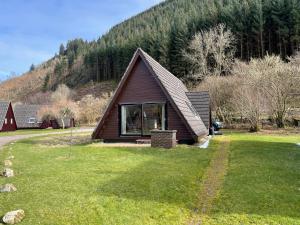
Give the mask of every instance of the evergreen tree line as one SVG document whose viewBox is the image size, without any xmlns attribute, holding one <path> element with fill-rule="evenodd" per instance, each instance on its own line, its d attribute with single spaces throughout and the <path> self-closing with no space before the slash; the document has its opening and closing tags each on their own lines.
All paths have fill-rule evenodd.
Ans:
<svg viewBox="0 0 300 225">
<path fill-rule="evenodd" d="M 279 55 L 284 59 L 299 50 L 300 44 L 300 0 L 168 0 L 116 26 L 96 41 L 88 42 L 78 39 L 68 42 L 66 47 L 60 45 L 59 54 L 63 59 L 57 64 L 54 74 L 56 83 L 63 82 L 70 86 L 77 86 L 92 80 L 98 82 L 113 79 L 118 80 L 124 72 L 133 54 L 138 47 L 142 48 L 178 77 L 183 78 L 189 74 L 189 66 L 183 55 L 183 50 L 187 48 L 190 41 L 196 33 L 221 23 L 225 24 L 235 34 L 236 57 L 248 61 L 252 58 L 263 57 L 268 53 Z M 82 62 L 82 66 L 75 69 L 71 67 L 80 58 Z M 64 73 L 68 74 L 63 78 L 59 77 Z"/>
</svg>

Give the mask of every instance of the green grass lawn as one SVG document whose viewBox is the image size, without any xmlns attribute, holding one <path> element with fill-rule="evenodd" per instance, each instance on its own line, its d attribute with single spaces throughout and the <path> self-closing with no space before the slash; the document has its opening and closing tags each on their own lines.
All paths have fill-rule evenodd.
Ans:
<svg viewBox="0 0 300 225">
<path fill-rule="evenodd" d="M 23 135 L 34 134 L 46 133 L 61 132 L 68 131 L 71 129 L 64 129 L 66 130 L 60 129 L 25 129 L 23 130 L 19 130 L 8 132 L 0 132 L 0 137 L 7 136 Z M 79 128 L 74 128 L 77 129 Z"/>
<path fill-rule="evenodd" d="M 207 217 L 204 224 L 226 224 L 230 225 L 239 224 L 289 224 L 293 225 L 300 224 L 300 148 L 294 144 L 300 142 L 300 136 L 257 135 L 244 133 L 245 134 L 233 133 L 231 137 L 229 164 L 228 173 L 225 179 L 223 188 L 214 205 L 213 213 Z"/>
<path fill-rule="evenodd" d="M 201 187 L 202 177 L 208 167 L 213 154 L 219 147 L 221 138 L 217 137 L 212 141 L 209 149 L 205 150 L 193 147 L 181 146 L 172 150 L 141 148 L 100 147 L 96 144 L 84 144 L 68 147 L 51 142 L 51 136 L 20 141 L 13 145 L 6 146 L 4 151 L 0 151 L 0 164 L 10 154 L 14 154 L 13 167 L 17 177 L 6 179 L 0 177 L 0 184 L 13 183 L 18 189 L 16 193 L 0 194 L 0 214 L 20 208 L 24 209 L 26 213 L 26 218 L 21 224 L 27 225 L 38 224 L 81 224 L 85 225 L 136 224 L 187 224 L 197 205 L 198 201 L 197 196 Z M 209 215 L 204 215 L 201 224 L 232 225 L 262 224 L 267 225 L 300 224 L 300 148 L 295 143 L 300 142 L 300 137 L 291 135 L 287 136 L 240 133 L 225 133 L 230 140 L 229 159 L 228 171 L 219 194 L 213 203 L 212 210 Z"/>
<path fill-rule="evenodd" d="M 85 224 L 89 225 L 110 224 L 184 224 L 187 220 L 195 206 L 201 178 L 210 160 L 212 154 L 211 150 L 216 148 L 217 142 L 213 143 L 210 150 L 203 150 L 193 147 L 181 146 L 173 150 L 168 150 L 145 148 L 101 148 L 95 144 L 81 145 L 71 147 L 60 147 L 59 145 L 47 146 L 43 140 L 49 141 L 49 137 L 21 141 L 7 147 L 0 154 L 1 163 L 11 152 L 15 157 L 13 167 L 16 173 L 16 177 L 6 180 L 0 177 L 0 185 L 6 182 L 13 183 L 18 188 L 18 192 L 0 195 L 0 215 L 8 211 L 20 208 L 24 209 L 26 213 L 26 218 L 21 224 L 71 224 Z"/>
</svg>

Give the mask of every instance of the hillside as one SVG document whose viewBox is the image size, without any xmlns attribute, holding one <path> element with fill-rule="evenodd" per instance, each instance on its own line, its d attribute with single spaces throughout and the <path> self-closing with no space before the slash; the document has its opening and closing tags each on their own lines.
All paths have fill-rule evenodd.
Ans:
<svg viewBox="0 0 300 225">
<path fill-rule="evenodd" d="M 13 100 L 21 100 L 34 93 L 41 91 L 54 90 L 58 84 L 64 83 L 73 88 L 77 89 L 92 81 L 96 83 L 109 80 L 119 80 L 137 47 L 141 47 L 177 76 L 183 78 L 189 74 L 189 66 L 182 54 L 182 50 L 186 48 L 189 41 L 195 33 L 219 23 L 224 23 L 232 30 L 236 38 L 236 57 L 247 60 L 253 57 L 261 57 L 268 53 L 280 54 L 283 59 L 299 50 L 300 36 L 300 0 L 168 0 L 115 26 L 106 34 L 95 41 L 87 42 L 80 39 L 69 41 L 67 45 L 59 47 L 59 54 L 32 72 L 25 74 L 21 77 L 0 84 L 0 98 L 9 98 Z"/>
<path fill-rule="evenodd" d="M 14 102 L 19 101 L 26 101 L 26 98 L 35 94 L 41 91 L 42 85 L 44 81 L 46 74 L 51 74 L 54 72 L 54 68 L 58 60 L 56 59 L 52 59 L 47 62 L 39 66 L 33 71 L 26 73 L 21 76 L 10 79 L 5 81 L 0 84 L 0 99 L 5 100 L 9 100 Z"/>
</svg>

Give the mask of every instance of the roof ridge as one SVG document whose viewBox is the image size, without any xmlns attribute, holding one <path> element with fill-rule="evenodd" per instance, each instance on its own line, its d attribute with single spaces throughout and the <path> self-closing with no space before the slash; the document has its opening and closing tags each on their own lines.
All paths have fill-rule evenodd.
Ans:
<svg viewBox="0 0 300 225">
<path fill-rule="evenodd" d="M 181 80 L 167 69 L 163 66 L 156 60 L 142 49 L 143 48 L 139 48 L 138 47 L 137 52 L 141 52 L 141 55 L 142 53 L 145 57 L 144 58 L 149 62 L 148 58 L 154 61 L 155 64 L 156 62 L 157 66 L 158 66 L 164 70 L 171 75 L 173 75 L 176 79 L 177 81 L 182 82 L 180 83 L 184 85 L 182 81 L 183 80 Z M 149 63 L 152 68 L 153 68 L 151 64 L 151 62 Z"/>
</svg>

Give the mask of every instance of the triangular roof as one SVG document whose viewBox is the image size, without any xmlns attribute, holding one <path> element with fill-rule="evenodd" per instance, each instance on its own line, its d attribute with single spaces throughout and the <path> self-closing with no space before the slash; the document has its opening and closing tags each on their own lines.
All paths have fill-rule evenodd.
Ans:
<svg viewBox="0 0 300 225">
<path fill-rule="evenodd" d="M 10 102 L 2 101 L 0 101 L 0 129 L 2 128 L 5 120 L 6 115 L 10 105 Z"/>
<path fill-rule="evenodd" d="M 120 82 L 112 99 L 101 120 L 94 131 L 92 137 L 96 138 L 103 125 L 105 120 L 109 114 L 123 87 L 134 66 L 140 57 L 156 80 L 170 102 L 172 106 L 185 124 L 188 129 L 192 135 L 196 137 L 206 135 L 208 131 L 196 110 L 194 110 L 193 106 L 186 94 L 188 91 L 182 81 L 175 76 L 162 66 L 150 56 L 141 49 L 139 48 L 135 53 Z"/>
<path fill-rule="evenodd" d="M 38 117 L 38 112 L 41 108 L 41 105 L 20 104 L 19 104 L 18 104 L 14 106 L 14 110 L 15 118 L 17 125 L 18 128 L 37 127 L 39 127 L 39 123 L 40 121 Z M 28 122 L 30 118 L 34 118 L 36 119 L 36 123 L 32 124 L 29 124 Z"/>
</svg>

